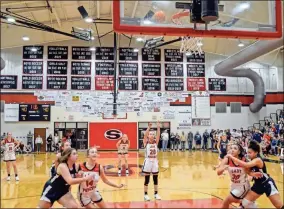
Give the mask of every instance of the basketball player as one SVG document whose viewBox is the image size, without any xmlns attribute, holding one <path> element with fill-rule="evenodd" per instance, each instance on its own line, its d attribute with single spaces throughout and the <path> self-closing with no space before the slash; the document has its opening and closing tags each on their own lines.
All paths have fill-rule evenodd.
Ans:
<svg viewBox="0 0 284 209">
<path fill-rule="evenodd" d="M 59 164 L 56 170 L 56 175 L 51 178 L 46 183 L 43 190 L 42 195 L 38 204 L 38 208 L 51 208 L 55 201 L 56 201 L 63 206 L 67 208 L 78 208 L 78 205 L 75 200 L 70 191 L 70 185 L 79 184 L 83 182 L 92 180 L 94 178 L 93 175 L 88 175 L 87 177 L 79 178 L 75 178 L 76 173 L 77 174 L 79 166 L 75 162 L 77 161 L 78 155 L 75 149 L 71 148 L 67 148 L 67 149 L 63 151 L 61 156 L 58 160 Z"/>
<path fill-rule="evenodd" d="M 128 168 L 128 150 L 130 146 L 130 141 L 128 140 L 128 136 L 125 134 L 123 134 L 122 138 L 117 142 L 116 146 L 118 150 L 118 161 L 119 159 L 118 166 L 118 174 L 120 177 L 121 173 L 121 164 L 122 158 L 124 158 L 126 170 L 126 175 L 130 174 L 129 173 Z"/>
<path fill-rule="evenodd" d="M 220 167 L 216 170 L 218 175 L 222 175 L 225 170 L 228 170 L 230 176 L 231 182 L 231 192 L 223 202 L 222 204 L 222 208 L 229 208 L 230 204 L 233 203 L 240 203 L 242 198 L 245 196 L 250 189 L 250 185 L 248 177 L 247 172 L 245 168 L 241 167 L 233 162 L 232 160 L 226 157 L 222 160 Z M 246 160 L 244 156 L 244 151 L 240 144 L 235 143 L 230 146 L 230 148 L 228 152 L 229 153 L 233 156 L 245 162 Z M 260 177 L 263 175 L 260 173 L 256 173 L 250 172 L 250 175 L 254 175 L 256 177 Z"/>
<path fill-rule="evenodd" d="M 3 144 L 5 148 L 4 153 L 4 158 L 3 158 L 6 163 L 7 173 L 8 175 L 6 180 L 9 181 L 11 180 L 10 174 L 11 164 L 12 164 L 14 170 L 15 178 L 16 181 L 19 181 L 19 179 L 16 162 L 16 154 L 15 152 L 18 147 L 19 147 L 20 143 L 12 137 L 12 135 L 10 132 L 6 135 L 8 136 L 1 141 L 1 147 Z"/>
<path fill-rule="evenodd" d="M 154 196 L 156 200 L 160 200 L 161 198 L 158 194 L 158 172 L 159 174 L 158 163 L 157 155 L 158 149 L 158 145 L 160 137 L 160 124 L 158 121 L 157 125 L 157 129 L 156 138 L 155 140 L 154 132 L 150 130 L 152 126 L 151 122 L 150 124 L 149 122 L 148 127 L 144 135 L 143 142 L 143 144 L 145 148 L 145 158 L 143 166 L 142 171 L 145 175 L 144 190 L 144 200 L 146 201 L 150 201 L 150 197 L 148 195 L 148 185 L 150 180 L 150 176 L 151 172 L 153 174 L 154 190 Z"/>
<path fill-rule="evenodd" d="M 93 147 L 87 150 L 87 156 L 88 160 L 80 165 L 79 170 L 79 174 L 80 174 L 84 177 L 86 177 L 90 175 L 90 174 L 94 174 L 92 179 L 88 181 L 80 183 L 78 191 L 78 200 L 80 200 L 81 206 L 87 208 L 95 208 L 95 204 L 100 208 L 106 208 L 106 205 L 97 189 L 97 185 L 101 177 L 102 181 L 106 184 L 110 186 L 118 188 L 122 188 L 124 184 L 117 185 L 111 182 L 106 178 L 103 167 L 99 164 L 97 162 L 97 147 Z"/>
<path fill-rule="evenodd" d="M 217 148 L 219 152 L 219 156 L 218 161 L 219 161 L 218 165 L 214 167 L 215 169 L 219 167 L 221 163 L 221 162 L 227 154 L 227 148 L 229 141 L 227 138 L 226 134 L 224 132 L 220 137 L 218 141 Z"/>
<path fill-rule="evenodd" d="M 69 148 L 71 148 L 71 144 L 70 143 L 66 141 L 67 142 L 62 142 L 60 148 L 59 153 L 57 153 L 56 158 L 52 165 L 50 169 L 50 177 L 52 177 L 56 175 L 56 169 L 59 163 L 58 160 L 61 156 L 63 151 L 64 151 Z"/>
<path fill-rule="evenodd" d="M 248 148 L 248 157 L 249 157 L 251 161 L 249 162 L 245 162 L 237 158 L 230 154 L 226 156 L 233 161 L 236 164 L 245 168 L 249 169 L 254 172 L 261 172 L 263 176 L 260 178 L 253 178 L 254 182 L 254 183 L 251 189 L 246 195 L 242 201 L 242 206 L 245 208 L 257 208 L 255 202 L 259 197 L 265 193 L 266 195 L 274 206 L 275 208 L 284 209 L 283 203 L 279 194 L 279 192 L 277 188 L 273 179 L 268 175 L 265 163 L 260 156 L 260 145 L 255 141 L 251 141 Z"/>
</svg>

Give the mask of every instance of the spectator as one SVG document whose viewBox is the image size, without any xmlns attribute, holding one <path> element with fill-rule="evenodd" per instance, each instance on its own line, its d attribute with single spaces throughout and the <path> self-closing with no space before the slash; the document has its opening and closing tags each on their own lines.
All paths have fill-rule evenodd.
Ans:
<svg viewBox="0 0 284 209">
<path fill-rule="evenodd" d="M 6 133 L 4 132 L 1 137 L 1 141 L 6 138 Z"/>
<path fill-rule="evenodd" d="M 32 152 L 32 145 L 33 144 L 29 143 L 24 147 L 24 152 L 28 154 Z"/>
<path fill-rule="evenodd" d="M 57 133 L 55 133 L 54 138 L 54 142 L 55 146 L 58 146 L 59 141 L 59 137 Z"/>
<path fill-rule="evenodd" d="M 184 132 L 183 131 L 181 135 L 180 135 L 181 149 L 183 151 L 185 151 L 185 144 L 186 140 Z"/>
<path fill-rule="evenodd" d="M 206 129 L 205 132 L 203 134 L 203 144 L 202 149 L 207 150 L 207 144 L 209 136 L 209 134 Z"/>
<path fill-rule="evenodd" d="M 262 139 L 261 141 L 261 135 L 260 131 L 256 129 L 254 135 L 253 136 L 253 140 L 258 141 L 256 142 L 261 143 Z"/>
<path fill-rule="evenodd" d="M 180 138 L 179 134 L 177 133 L 176 132 L 174 146 L 174 150 L 179 150 Z"/>
<path fill-rule="evenodd" d="M 211 146 L 211 150 L 214 150 L 214 141 L 215 143 L 214 137 L 215 133 L 214 135 L 215 130 L 213 128 L 210 133 Z"/>
<path fill-rule="evenodd" d="M 162 134 L 161 133 L 162 143 L 162 150 L 163 152 L 167 151 L 169 137 L 168 136 L 167 130 L 164 130 Z"/>
<path fill-rule="evenodd" d="M 37 153 L 38 155 L 41 150 L 41 146 L 43 143 L 43 141 L 40 135 L 39 134 L 35 141 L 36 145 L 36 146 Z"/>
<path fill-rule="evenodd" d="M 268 127 L 272 124 L 267 120 L 269 119 L 266 119 L 264 125 Z"/>
<path fill-rule="evenodd" d="M 51 152 L 52 150 L 51 151 L 52 144 L 53 138 L 52 140 L 52 135 L 51 134 L 47 137 L 46 141 L 47 145 L 47 152 Z"/>
<path fill-rule="evenodd" d="M 189 150 L 192 150 L 193 136 L 193 134 L 190 130 L 187 137 L 188 145 Z"/>
<path fill-rule="evenodd" d="M 278 155 L 278 146 L 277 148 L 278 142 L 278 137 L 279 136 L 275 135 L 273 137 L 272 135 L 271 146 L 271 150 L 273 155 Z"/>
<path fill-rule="evenodd" d="M 169 141 L 170 139 L 170 150 L 174 150 L 175 144 L 175 137 L 174 133 L 171 133 L 170 137 Z"/>
<path fill-rule="evenodd" d="M 194 137 L 194 139 L 196 144 L 196 148 L 198 151 L 201 147 L 201 142 L 202 138 L 198 131 L 197 131 Z"/>
<path fill-rule="evenodd" d="M 278 145 L 280 157 L 282 157 L 284 160 L 283 156 L 284 158 L 284 136 L 282 135 L 281 134 L 279 141 L 278 142 L 279 144 Z"/>
</svg>

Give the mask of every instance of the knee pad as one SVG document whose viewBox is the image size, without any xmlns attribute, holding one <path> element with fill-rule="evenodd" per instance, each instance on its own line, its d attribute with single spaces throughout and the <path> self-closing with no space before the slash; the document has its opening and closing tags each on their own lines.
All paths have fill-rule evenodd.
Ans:
<svg viewBox="0 0 284 209">
<path fill-rule="evenodd" d="M 153 175 L 153 177 L 154 185 L 158 185 L 158 175 Z"/>
<path fill-rule="evenodd" d="M 148 186 L 150 180 L 150 176 L 148 175 L 145 176 L 144 186 Z"/>
<path fill-rule="evenodd" d="M 241 201 L 243 207 L 246 208 L 257 208 L 256 204 L 255 203 L 250 201 L 246 199 L 243 199 L 242 202 Z"/>
</svg>

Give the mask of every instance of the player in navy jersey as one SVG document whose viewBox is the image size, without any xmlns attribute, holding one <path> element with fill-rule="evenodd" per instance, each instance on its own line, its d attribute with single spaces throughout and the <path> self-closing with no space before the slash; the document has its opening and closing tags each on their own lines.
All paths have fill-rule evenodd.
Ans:
<svg viewBox="0 0 284 209">
<path fill-rule="evenodd" d="M 225 133 L 222 133 L 222 134 L 219 139 L 218 141 L 217 148 L 219 152 L 219 159 L 218 157 L 219 162 L 217 166 L 214 166 L 214 169 L 219 168 L 220 165 L 222 161 L 227 154 L 227 150 L 229 142 Z"/>
<path fill-rule="evenodd" d="M 56 169 L 59 163 L 58 164 L 58 160 L 61 156 L 63 151 L 69 148 L 71 148 L 71 144 L 68 142 L 62 142 L 61 146 L 60 147 L 59 151 L 56 156 L 56 158 L 52 165 L 50 169 L 50 177 L 52 177 L 56 175 Z"/>
<path fill-rule="evenodd" d="M 83 182 L 88 181 L 93 179 L 93 174 L 83 178 L 75 178 L 76 173 L 77 174 L 79 166 L 75 162 L 77 161 L 78 155 L 75 149 L 69 148 L 64 151 L 59 159 L 59 164 L 56 169 L 56 175 L 50 178 L 46 183 L 43 190 L 40 200 L 38 204 L 38 208 L 51 208 L 55 201 L 56 201 L 63 206 L 67 208 L 77 208 L 80 206 L 76 202 L 70 191 L 70 185 L 79 184 Z"/>
<path fill-rule="evenodd" d="M 274 206 L 275 207 L 280 209 L 284 209 L 283 203 L 280 196 L 277 188 L 273 179 L 268 175 L 265 163 L 264 162 L 260 156 L 260 145 L 255 141 L 251 141 L 248 148 L 248 157 L 249 157 L 251 161 L 249 162 L 245 162 L 234 157 L 230 154 L 227 155 L 227 157 L 234 161 L 237 164 L 254 172 L 260 172 L 264 175 L 260 178 L 253 178 L 254 182 L 253 186 L 252 186 L 250 191 L 247 194 L 242 201 L 242 206 L 245 208 L 257 208 L 256 204 L 254 203 L 259 197 L 265 193 L 266 195 Z"/>
</svg>

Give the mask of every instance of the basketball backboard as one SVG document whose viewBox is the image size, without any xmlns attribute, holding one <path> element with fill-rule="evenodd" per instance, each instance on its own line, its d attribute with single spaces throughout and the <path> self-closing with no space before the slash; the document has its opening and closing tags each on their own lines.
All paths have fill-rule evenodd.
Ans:
<svg viewBox="0 0 284 209">
<path fill-rule="evenodd" d="M 119 33 L 132 34 L 179 36 L 191 36 L 232 38 L 263 39 L 280 38 L 282 35 L 282 4 L 281 0 L 237 1 L 219 1 L 219 19 L 211 22 L 206 27 L 204 23 L 195 25 L 190 20 L 190 14 L 191 10 L 189 8 L 192 1 L 131 1 L 115 0 L 113 3 L 113 19 L 114 31 Z"/>
</svg>

